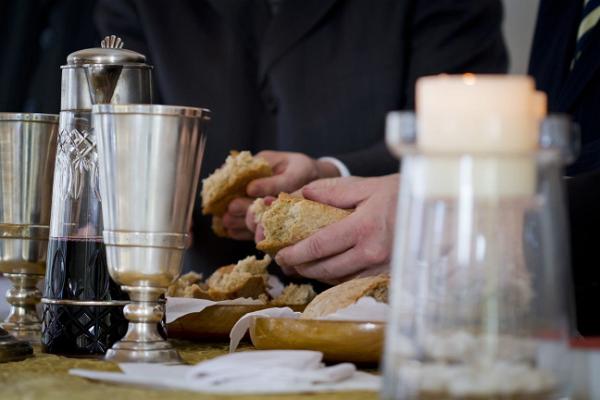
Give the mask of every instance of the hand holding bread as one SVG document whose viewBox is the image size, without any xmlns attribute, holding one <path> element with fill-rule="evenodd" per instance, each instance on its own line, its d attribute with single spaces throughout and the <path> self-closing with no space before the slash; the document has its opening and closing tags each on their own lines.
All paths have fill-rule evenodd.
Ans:
<svg viewBox="0 0 600 400">
<path fill-rule="evenodd" d="M 265 151 L 253 157 L 249 152 L 233 153 L 222 167 L 203 182 L 203 212 L 213 215 L 213 228 L 218 235 L 250 240 L 254 228 L 257 248 L 273 256 L 286 273 L 291 273 L 330 283 L 336 283 L 357 277 L 388 271 L 397 193 L 398 175 L 367 179 L 354 177 L 331 179 L 319 179 L 328 174 L 335 175 L 329 168 L 334 166 L 323 167 L 319 162 L 299 153 L 292 153 Z M 270 198 L 253 200 L 245 196 L 267 196 L 278 195 L 277 199 Z M 294 191 L 309 183 L 299 191 L 299 197 L 284 193 Z"/>
<path fill-rule="evenodd" d="M 313 159 L 301 153 L 270 151 L 263 151 L 254 156 L 248 151 L 237 152 L 233 150 L 223 166 L 219 168 L 203 181 L 202 194 L 202 209 L 204 215 L 213 215 L 212 229 L 218 236 L 231 238 L 239 240 L 251 240 L 254 234 L 246 228 L 245 217 L 249 206 L 256 197 L 275 196 L 282 192 L 293 192 L 301 188 L 308 183 L 321 178 L 338 176 L 339 172 L 333 164 Z"/>
<path fill-rule="evenodd" d="M 398 174 L 377 178 L 342 178 L 317 181 L 307 186 L 301 191 L 305 198 L 343 209 L 355 209 L 350 215 L 333 224 L 323 228 L 301 241 L 278 252 L 275 259 L 279 265 L 285 268 L 293 268 L 301 276 L 331 283 L 338 283 L 357 276 L 371 275 L 388 271 L 393 233 L 393 228 L 399 181 Z"/>
</svg>

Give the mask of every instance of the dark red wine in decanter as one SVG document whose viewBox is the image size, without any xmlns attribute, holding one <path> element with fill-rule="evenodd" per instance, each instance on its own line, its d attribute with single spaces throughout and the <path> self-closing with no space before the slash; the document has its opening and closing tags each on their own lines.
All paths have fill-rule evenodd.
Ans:
<svg viewBox="0 0 600 400">
<path fill-rule="evenodd" d="M 47 277 L 44 289 L 43 326 L 42 343 L 43 351 L 56 354 L 79 354 L 84 355 L 103 354 L 127 332 L 127 322 L 123 315 L 122 304 L 127 300 L 127 296 L 108 274 L 104 245 L 101 239 L 59 238 L 52 238 L 49 242 L 47 272 Z"/>
</svg>

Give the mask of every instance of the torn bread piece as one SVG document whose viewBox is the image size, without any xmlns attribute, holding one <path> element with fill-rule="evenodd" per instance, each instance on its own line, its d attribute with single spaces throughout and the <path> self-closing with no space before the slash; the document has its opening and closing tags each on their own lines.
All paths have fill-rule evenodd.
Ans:
<svg viewBox="0 0 600 400">
<path fill-rule="evenodd" d="M 166 296 L 173 297 L 196 297 L 190 295 L 190 288 L 194 285 L 200 287 L 205 284 L 201 283 L 204 275 L 191 271 L 181 276 L 167 288 Z"/>
<path fill-rule="evenodd" d="M 255 256 L 249 256 L 235 264 L 222 267 L 216 270 L 207 281 L 208 288 L 208 292 L 211 298 L 216 301 L 243 297 L 250 298 L 258 298 L 267 291 L 268 274 L 267 267 L 271 262 L 271 258 L 267 255 L 261 260 L 257 260 Z"/>
<path fill-rule="evenodd" d="M 265 159 L 253 156 L 249 151 L 242 151 L 240 152 L 232 151 L 225 161 L 224 165 L 216 170 L 202 182 L 202 211 L 204 215 L 211 215 L 219 217 L 224 215 L 230 202 L 237 197 L 246 197 L 246 186 L 253 180 L 265 177 L 272 176 L 273 172 L 271 167 Z M 223 233 L 222 224 L 213 221 L 213 229 L 218 233 Z"/>
<path fill-rule="evenodd" d="M 294 244 L 304 239 L 324 227 L 339 221 L 349 215 L 351 211 L 341 209 L 306 199 L 295 197 L 282 192 L 275 201 L 262 212 L 259 221 L 262 225 L 265 238 L 257 244 L 257 249 L 273 255 L 283 248 Z"/>
<path fill-rule="evenodd" d="M 295 305 L 305 305 L 315 298 L 316 294 L 311 284 L 302 284 L 298 285 L 292 283 L 285 287 L 282 293 L 271 301 L 272 306 Z"/>
<path fill-rule="evenodd" d="M 267 209 L 268 207 L 265 203 L 264 198 L 256 198 L 249 208 L 249 210 L 254 216 L 254 221 L 257 225 L 261 220 L 264 213 Z"/>
<path fill-rule="evenodd" d="M 316 319 L 324 317 L 349 306 L 355 303 L 362 297 L 373 297 L 376 301 L 388 303 L 389 275 L 380 275 L 353 279 L 333 287 L 317 295 L 308 305 L 300 317 L 304 319 Z"/>
</svg>

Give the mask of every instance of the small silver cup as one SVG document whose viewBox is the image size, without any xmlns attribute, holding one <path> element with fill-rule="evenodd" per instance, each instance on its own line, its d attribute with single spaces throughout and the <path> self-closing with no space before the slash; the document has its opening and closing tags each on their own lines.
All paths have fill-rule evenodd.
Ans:
<svg viewBox="0 0 600 400">
<path fill-rule="evenodd" d="M 58 126 L 58 116 L 45 114 L 7 113 L 0 113 L 0 271 L 12 281 L 13 287 L 6 293 L 6 299 L 11 305 L 11 311 L 1 326 L 17 338 L 33 342 L 39 342 L 41 326 L 36 307 L 40 300 L 41 294 L 37 287 L 37 283 L 44 278 L 48 242 L 52 187 Z"/>
<path fill-rule="evenodd" d="M 181 360 L 173 347 L 158 334 L 157 325 L 165 312 L 157 300 L 180 274 L 188 229 L 190 225 L 206 138 L 203 128 L 211 116 L 208 110 L 196 108 L 155 105 L 93 105 L 93 121 L 97 134 L 100 189 L 104 226 L 103 236 L 106 247 L 108 268 L 111 276 L 129 295 L 132 302 L 124 307 L 124 314 L 130 322 L 127 334 L 107 352 L 106 358 L 118 362 L 146 362 L 175 363 Z"/>
</svg>

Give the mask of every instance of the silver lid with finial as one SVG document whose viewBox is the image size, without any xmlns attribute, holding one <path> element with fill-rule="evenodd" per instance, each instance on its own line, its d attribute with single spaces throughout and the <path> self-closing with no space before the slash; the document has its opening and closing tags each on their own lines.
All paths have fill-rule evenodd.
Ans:
<svg viewBox="0 0 600 400">
<path fill-rule="evenodd" d="M 151 72 L 152 66 L 145 63 L 146 58 L 143 54 L 123 48 L 124 43 L 122 39 L 114 35 L 105 37 L 101 42 L 101 47 L 80 50 L 70 54 L 67 58 L 67 64 L 62 66 L 63 72 L 61 95 L 61 110 L 91 110 L 92 104 L 100 104 L 151 103 Z"/>
<path fill-rule="evenodd" d="M 67 58 L 67 64 L 72 65 L 109 64 L 114 65 L 128 65 L 145 64 L 146 56 L 131 50 L 123 49 L 124 42 L 118 37 L 114 35 L 110 35 L 105 37 L 101 42 L 101 47 L 80 50 L 70 54 Z"/>
</svg>

